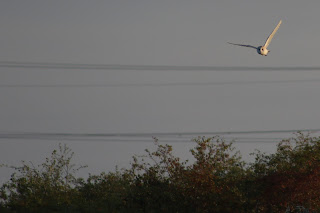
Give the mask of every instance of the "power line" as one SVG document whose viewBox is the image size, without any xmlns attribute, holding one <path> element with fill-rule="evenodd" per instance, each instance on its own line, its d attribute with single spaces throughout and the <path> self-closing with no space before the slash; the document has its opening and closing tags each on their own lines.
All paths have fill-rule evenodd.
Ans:
<svg viewBox="0 0 320 213">
<path fill-rule="evenodd" d="M 306 66 L 292 67 L 257 67 L 235 66 L 182 66 L 160 65 L 130 65 L 108 64 L 85 64 L 67 63 L 63 63 L 29 62 L 7 61 L 0 61 L 0 67 L 9 68 L 16 68 L 51 69 L 62 69 L 69 70 L 67 69 L 78 70 L 125 70 L 148 71 L 320 71 L 320 67 L 311 67 Z"/>
<path fill-rule="evenodd" d="M 104 140 L 108 138 L 112 139 L 113 138 L 117 138 L 121 137 L 126 138 L 143 138 L 162 137 L 179 138 L 189 136 L 195 136 L 193 137 L 202 136 L 212 136 L 217 135 L 226 136 L 245 135 L 268 134 L 286 133 L 303 132 L 308 132 L 313 133 L 320 132 L 320 129 L 294 129 L 292 130 L 266 130 L 244 131 L 237 131 L 215 132 L 184 132 L 150 133 L 92 133 L 94 134 L 86 133 L 39 133 L 35 132 L 25 133 L 26 132 L 18 133 L 0 133 L 0 139 L 69 139 L 76 140 L 99 139 Z M 249 139 L 253 140 L 254 139 L 261 140 L 261 137 L 256 138 L 244 137 L 237 137 L 244 139 Z"/>
<path fill-rule="evenodd" d="M 185 82 L 163 83 L 152 83 L 130 84 L 45 84 L 0 84 L 0 88 L 93 88 L 114 87 L 153 87 L 176 86 L 208 86 L 231 85 L 242 85 L 259 84 L 263 84 L 286 83 L 296 83 L 307 82 L 305 83 L 319 82 L 320 79 L 298 79 L 296 80 L 273 80 L 267 81 L 269 80 L 259 81 L 241 81 L 219 82 Z"/>
<path fill-rule="evenodd" d="M 315 134 L 320 132 L 320 129 L 306 129 L 300 130 L 296 129 L 294 130 L 277 130 L 255 131 L 241 131 L 219 132 L 186 132 L 152 133 L 104 133 L 100 134 L 80 133 L 36 133 L 38 132 L 28 133 L 23 132 L 21 133 L 0 133 L 0 140 L 20 140 L 26 141 L 30 140 L 53 141 L 86 142 L 122 143 L 152 143 L 154 137 L 158 138 L 160 143 L 192 143 L 194 138 L 205 136 L 210 137 L 219 135 L 228 142 L 232 142 L 236 144 L 241 143 L 250 143 L 254 144 L 263 143 L 278 143 L 282 140 L 288 138 L 288 133 L 305 132 Z"/>
</svg>

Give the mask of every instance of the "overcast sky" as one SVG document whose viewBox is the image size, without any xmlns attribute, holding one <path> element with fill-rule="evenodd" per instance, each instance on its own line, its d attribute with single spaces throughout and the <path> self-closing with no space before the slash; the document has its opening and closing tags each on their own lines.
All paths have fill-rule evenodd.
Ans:
<svg viewBox="0 0 320 213">
<path fill-rule="evenodd" d="M 263 67 L 320 67 L 319 53 L 320 45 L 320 0 L 161 0 L 108 0 L 104 1 L 70 0 L 38 0 L 18 1 L 0 1 L 0 133 L 109 133 L 195 132 L 242 131 L 269 130 L 318 129 L 320 118 L 319 108 L 320 100 L 320 70 L 309 71 L 305 70 L 284 71 L 279 70 L 249 71 L 242 70 L 229 71 L 111 70 L 77 69 L 9 68 L 1 66 L 2 61 L 44 63 L 100 64 L 180 66 Z M 94 166 L 93 156 L 100 150 L 113 169 L 116 157 L 128 156 L 134 150 L 124 144 L 109 143 L 94 148 L 83 150 L 82 156 L 90 156 Z M 1 156 L 5 159 L 12 158 L 22 160 L 21 154 L 31 155 L 44 152 L 44 148 L 36 151 L 22 148 L 23 140 L 17 146 L 11 144 L 12 140 L 2 139 Z M 268 48 L 271 52 L 265 58 L 252 49 L 230 45 L 226 42 L 240 43 L 259 46 L 263 44 L 281 18 L 283 22 Z M 13 155 L 18 146 L 22 149 L 21 153 Z"/>
<path fill-rule="evenodd" d="M 0 1 L 0 26 L 2 30 L 0 38 L 0 61 L 90 64 L 201 66 L 290 67 L 299 66 L 320 67 L 318 51 L 320 47 L 319 1 L 279 0 L 258 1 L 254 0 L 214 1 L 169 0 L 155 1 L 146 0 L 70 1 Z M 166 71 L 79 70 L 16 68 L 1 67 L 1 97 L 1 131 L 90 132 L 136 132 L 215 131 L 265 129 L 291 129 L 284 126 L 292 124 L 292 128 L 313 128 L 317 118 L 313 114 L 317 109 L 318 82 L 298 82 L 320 79 L 318 71 L 296 71 L 290 72 L 256 71 L 224 72 L 202 71 Z M 263 57 L 252 49 L 230 45 L 226 42 L 262 45 L 281 18 L 283 22 L 269 47 L 271 51 L 267 57 Z M 100 88 L 66 87 L 58 85 L 120 85 L 142 84 L 146 86 L 130 87 L 104 87 Z M 53 87 L 9 88 L 3 85 L 57 85 Z M 259 81 L 288 81 L 293 83 L 257 84 Z M 220 86 L 182 85 L 184 84 L 213 84 L 228 83 Z M 310 98 L 311 105 L 305 106 L 305 101 L 299 101 Z M 250 81 L 248 85 L 237 85 L 240 81 Z M 307 122 L 303 125 L 292 122 L 297 120 Z M 170 84 L 183 84 L 179 86 L 170 86 Z"/>
<path fill-rule="evenodd" d="M 27 1 L 0 1 L 1 49 L 0 60 L 43 62 L 97 63 L 110 64 L 162 65 L 241 66 L 302 66 L 316 66 L 320 64 L 318 57 L 320 31 L 319 23 L 320 15 L 318 11 L 320 2 L 316 0 L 270 0 L 266 1 L 246 0 L 164 0 L 160 1 L 140 0 L 120 0 L 90 1 L 78 0 L 62 1 L 31 0 Z M 255 45 L 262 45 L 281 18 L 283 23 L 270 46 L 271 53 L 268 58 L 259 57 L 254 50 L 227 45 L 227 42 L 244 43 Z"/>
</svg>

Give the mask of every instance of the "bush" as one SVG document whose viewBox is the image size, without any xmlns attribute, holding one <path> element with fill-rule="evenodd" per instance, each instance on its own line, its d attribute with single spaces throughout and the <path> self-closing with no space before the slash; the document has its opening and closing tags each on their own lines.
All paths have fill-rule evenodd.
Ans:
<svg viewBox="0 0 320 213">
<path fill-rule="evenodd" d="M 270 155 L 266 155 L 261 153 L 257 153 L 255 163 L 253 163 L 251 168 L 255 178 L 256 190 L 259 191 L 259 208 L 262 212 L 266 212 L 270 211 L 275 212 L 283 212 L 290 208 L 293 212 L 297 206 L 302 206 L 310 210 L 320 210 L 320 137 L 311 137 L 297 132 L 296 137 L 281 141 L 278 145 L 277 152 Z"/>
<path fill-rule="evenodd" d="M 146 150 L 145 156 L 134 156 L 130 168 L 97 175 L 90 175 L 87 180 L 77 178 L 73 175 L 82 167 L 76 167 L 71 162 L 73 154 L 67 146 L 60 145 L 58 151 L 54 150 L 51 155 L 43 164 L 37 166 L 23 162 L 22 167 L 6 166 L 15 170 L 8 182 L 2 185 L 0 192 L 0 212 L 7 212 L 287 212 L 316 211 L 320 211 L 320 138 L 312 137 L 297 132 L 296 137 L 281 141 L 278 145 L 276 153 L 268 155 L 257 151 L 254 155 L 256 161 L 248 165 L 243 162 L 239 153 L 234 150 L 232 144 L 219 137 L 213 137 L 209 138 L 201 137 L 194 139 L 195 147 L 189 151 L 195 159 L 188 161 L 183 161 L 174 156 L 172 146 L 168 145 L 161 145 L 155 137 L 155 151 Z"/>
<path fill-rule="evenodd" d="M 11 176 L 10 181 L 1 187 L 0 196 L 0 200 L 2 205 L 12 210 L 22 212 L 55 211 L 70 211 L 74 208 L 72 204 L 77 192 L 73 187 L 76 183 L 76 178 L 74 177 L 74 173 L 83 167 L 81 166 L 76 168 L 74 164 L 71 164 L 71 160 L 73 156 L 73 152 L 66 145 L 62 146 L 60 143 L 59 149 L 52 152 L 51 157 L 46 159 L 45 163 L 37 166 L 34 166 L 32 162 L 28 164 L 24 162 L 21 167 L 13 166 L 5 166 L 16 170 Z"/>
</svg>

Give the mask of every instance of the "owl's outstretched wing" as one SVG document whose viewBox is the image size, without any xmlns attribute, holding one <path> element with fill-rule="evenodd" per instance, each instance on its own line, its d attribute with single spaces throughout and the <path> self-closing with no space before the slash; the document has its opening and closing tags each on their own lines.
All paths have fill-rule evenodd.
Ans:
<svg viewBox="0 0 320 213">
<path fill-rule="evenodd" d="M 278 24 L 273 31 L 269 36 L 266 41 L 264 45 L 266 49 L 268 47 L 273 37 L 279 28 L 282 22 L 282 20 L 280 20 Z"/>
<path fill-rule="evenodd" d="M 255 49 L 259 48 L 251 45 L 239 44 L 227 42 L 228 44 L 232 44 L 233 45 L 246 47 Z"/>
</svg>

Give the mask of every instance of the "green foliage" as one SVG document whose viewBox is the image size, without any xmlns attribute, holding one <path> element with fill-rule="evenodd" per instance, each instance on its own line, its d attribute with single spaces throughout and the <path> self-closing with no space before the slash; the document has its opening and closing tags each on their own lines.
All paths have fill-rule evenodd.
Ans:
<svg viewBox="0 0 320 213">
<path fill-rule="evenodd" d="M 77 189 L 79 194 L 77 202 L 78 208 L 83 212 L 112 212 L 116 211 L 118 212 L 122 209 L 127 205 L 125 198 L 125 195 L 129 193 L 130 185 L 132 181 L 131 177 L 127 173 L 123 173 L 123 174 L 118 171 L 113 173 L 111 172 L 107 174 L 102 172 L 100 175 L 90 175 L 86 181 L 82 180 L 78 182 Z"/>
<path fill-rule="evenodd" d="M 22 161 L 23 165 L 19 167 L 15 166 L 5 166 L 16 170 L 11 176 L 10 181 L 1 187 L 0 196 L 2 205 L 19 212 L 32 212 L 45 210 L 50 211 L 69 211 L 73 209 L 72 202 L 77 192 L 72 188 L 76 181 L 74 173 L 83 167 L 81 166 L 76 168 L 74 164 L 71 164 L 71 160 L 73 156 L 73 152 L 65 144 L 64 146 L 60 145 L 58 150 L 53 151 L 50 158 L 46 158 L 45 162 L 41 165 L 35 166 L 32 162 L 28 164 Z"/>
<path fill-rule="evenodd" d="M 240 191 L 245 174 L 244 165 L 238 152 L 232 153 L 234 150 L 231 143 L 227 143 L 222 139 L 218 137 L 208 138 L 200 137 L 193 140 L 196 144 L 195 148 L 190 150 L 195 159 L 191 165 L 188 161 L 181 162 L 179 158 L 174 157 L 171 146 L 159 144 L 157 139 L 155 139 L 156 151 L 152 152 L 146 149 L 147 156 L 140 156 L 140 160 L 135 156 L 130 172 L 136 177 L 136 183 L 140 186 L 140 190 L 138 194 L 142 194 L 143 201 L 141 205 L 143 207 L 148 206 L 150 210 L 160 209 L 165 210 L 175 208 L 176 211 L 197 211 L 201 212 L 218 211 L 234 211 L 234 207 L 240 210 L 240 207 L 246 202 L 244 194 Z M 159 203 L 167 204 L 167 206 L 163 205 L 159 207 Z"/>
<path fill-rule="evenodd" d="M 130 168 L 97 175 L 91 175 L 86 179 L 77 179 L 74 175 L 81 167 L 76 167 L 71 162 L 73 154 L 67 146 L 60 145 L 58 151 L 54 150 L 51 155 L 43 164 L 37 166 L 23 162 L 22 167 L 6 166 L 15 170 L 8 182 L 2 185 L 0 192 L 0 212 L 7 212 L 298 212 L 302 209 L 316 211 L 320 211 L 320 138 L 312 137 L 297 132 L 296 137 L 281 141 L 278 145 L 276 153 L 268 155 L 260 152 L 253 153 L 256 161 L 248 165 L 243 162 L 239 153 L 234 150 L 232 144 L 219 137 L 208 138 L 202 137 L 194 138 L 195 146 L 190 152 L 194 158 L 184 161 L 174 155 L 172 146 L 160 144 L 158 139 L 154 138 L 155 151 L 145 150 L 146 154 L 142 156 L 134 156 Z"/>
<path fill-rule="evenodd" d="M 260 192 L 255 194 L 259 197 L 259 207 L 262 213 L 270 211 L 275 212 L 283 212 L 287 209 L 294 210 L 296 206 L 301 206 L 313 210 L 320 210 L 320 137 L 311 137 L 300 132 L 297 132 L 296 137 L 281 141 L 278 145 L 276 154 L 267 155 L 260 153 L 256 153 L 256 161 L 251 165 L 252 173 L 255 179 L 256 190 Z"/>
</svg>

